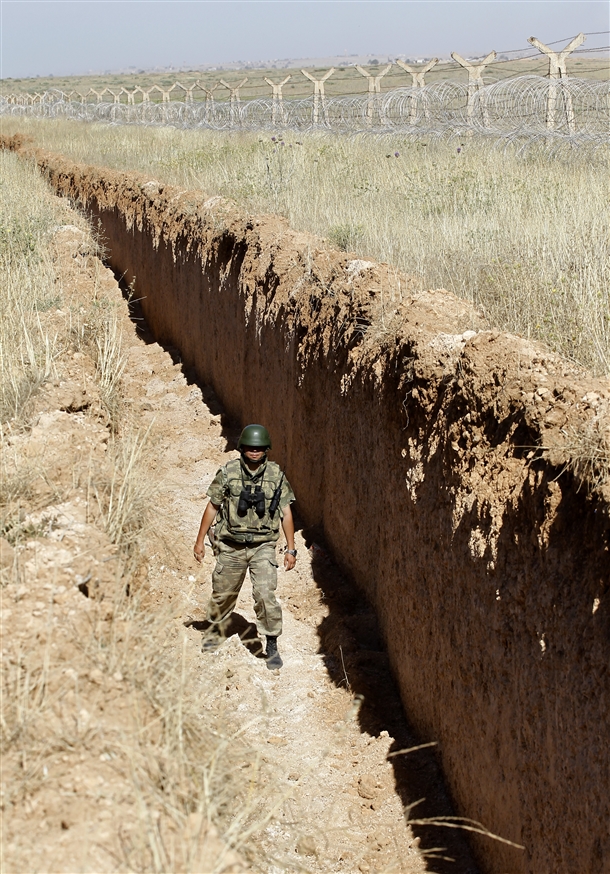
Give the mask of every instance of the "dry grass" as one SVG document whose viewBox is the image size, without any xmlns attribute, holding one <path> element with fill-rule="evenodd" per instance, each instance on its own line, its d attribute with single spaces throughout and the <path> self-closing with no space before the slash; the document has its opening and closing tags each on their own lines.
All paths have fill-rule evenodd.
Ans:
<svg viewBox="0 0 610 874">
<path fill-rule="evenodd" d="M 602 491 L 610 484 L 610 406 L 607 402 L 599 405 L 593 417 L 581 428 L 572 430 L 568 438 L 569 444 L 570 462 L 569 466 L 580 483 L 584 483 L 587 487 Z"/>
<path fill-rule="evenodd" d="M 89 613 L 90 623 L 74 629 L 75 659 L 71 662 L 76 671 L 66 672 L 66 662 L 57 661 L 50 646 L 35 660 L 25 651 L 4 663 L 0 721 L 4 770 L 2 806 L 8 811 L 52 781 L 65 786 L 61 761 L 84 754 L 93 762 L 111 762 L 114 774 L 129 791 L 120 790 L 122 812 L 128 806 L 127 828 L 120 830 L 116 869 L 143 872 L 211 872 L 222 869 L 231 848 L 246 852 L 253 859 L 257 854 L 255 836 L 266 826 L 269 813 L 283 801 L 281 788 L 267 775 L 259 752 L 244 740 L 243 718 L 205 706 L 210 695 L 222 680 L 211 668 L 203 677 L 186 659 L 186 642 L 181 640 L 169 609 L 146 609 L 137 593 L 126 599 L 117 592 L 112 622 L 101 622 L 95 612 Z M 125 715 L 120 731 L 104 731 L 86 710 L 88 678 L 96 671 L 96 682 L 104 687 L 120 675 Z"/>
<path fill-rule="evenodd" d="M 32 164 L 28 164 L 9 152 L 0 152 L 0 195 L 2 199 L 2 212 L 0 216 L 0 303 L 2 315 L 0 322 L 0 505 L 2 511 L 0 533 L 13 541 L 21 535 L 22 504 L 32 499 L 32 483 L 45 474 L 34 459 L 17 460 L 7 449 L 7 436 L 26 427 L 36 393 L 52 373 L 66 337 L 60 338 L 45 327 L 45 315 L 50 308 L 60 306 L 62 298 L 55 279 L 50 247 L 54 229 L 67 219 L 66 206 L 54 198 Z"/>
<path fill-rule="evenodd" d="M 51 197 L 49 190 L 32 166 L 28 166 L 14 154 L 0 152 L 0 189 L 2 200 L 2 213 L 0 217 L 0 300 L 2 311 L 0 326 L 0 411 L 2 423 L 19 420 L 26 414 L 28 405 L 36 391 L 52 372 L 54 359 L 59 349 L 57 337 L 47 334 L 41 323 L 40 314 L 60 302 L 48 248 L 54 227 L 65 218 L 65 208 Z"/>
<path fill-rule="evenodd" d="M 107 461 L 108 479 L 93 485 L 91 490 L 95 493 L 103 526 L 110 539 L 124 555 L 129 555 L 138 563 L 143 541 L 153 535 L 151 526 L 152 510 L 159 486 L 150 475 L 148 464 L 150 444 L 150 427 L 146 432 L 128 431 L 110 444 Z"/>
<path fill-rule="evenodd" d="M 444 287 L 480 306 L 492 325 L 536 339 L 598 373 L 610 372 L 610 186 L 606 153 L 575 152 L 561 159 L 531 148 L 525 155 L 479 142 L 409 142 L 400 138 L 337 137 L 320 133 L 276 139 L 264 135 L 79 124 L 71 121 L 4 120 L 8 132 L 18 129 L 33 135 L 39 144 L 79 161 L 141 171 L 170 183 L 232 198 L 251 211 L 283 213 L 295 228 L 314 232 L 361 256 L 389 262 L 408 274 L 418 276 L 422 287 Z"/>
</svg>

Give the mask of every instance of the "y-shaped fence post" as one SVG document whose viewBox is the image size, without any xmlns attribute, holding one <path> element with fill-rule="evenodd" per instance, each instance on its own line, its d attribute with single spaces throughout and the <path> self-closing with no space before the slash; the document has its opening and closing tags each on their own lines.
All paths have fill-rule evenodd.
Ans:
<svg viewBox="0 0 610 874">
<path fill-rule="evenodd" d="M 150 96 L 153 91 L 159 92 L 162 96 L 162 102 L 166 102 L 165 99 L 165 92 L 156 84 L 147 89 L 146 94 L 146 98 L 145 102 L 150 103 Z"/>
<path fill-rule="evenodd" d="M 282 89 L 285 84 L 291 79 L 291 75 L 288 75 L 281 83 L 275 83 L 265 76 L 265 80 L 272 88 L 273 95 L 272 112 L 272 123 L 276 125 L 278 110 L 283 124 L 285 121 L 285 115 L 284 111 Z"/>
<path fill-rule="evenodd" d="M 194 103 L 194 98 L 193 93 L 196 87 L 198 87 L 198 82 L 194 82 L 188 89 L 185 98 L 185 102 L 190 103 Z"/>
<path fill-rule="evenodd" d="M 376 76 L 371 75 L 370 73 L 360 66 L 356 64 L 356 68 L 360 74 L 368 79 L 367 123 L 367 126 L 372 126 L 375 103 L 378 102 L 378 112 L 381 124 L 385 123 L 383 116 L 383 112 L 381 108 L 380 99 L 375 96 L 381 93 L 381 79 L 388 73 L 392 66 L 391 62 L 383 71 Z"/>
<path fill-rule="evenodd" d="M 325 122 L 328 122 L 326 106 L 324 82 L 335 72 L 335 68 L 330 68 L 321 79 L 317 79 L 306 70 L 301 69 L 301 73 L 307 78 L 314 83 L 314 91 L 313 114 L 312 120 L 314 126 L 318 124 L 319 118 L 319 105 L 321 101 Z"/>
<path fill-rule="evenodd" d="M 425 74 L 431 70 L 438 62 L 438 58 L 433 58 L 421 68 L 417 69 L 400 60 L 396 60 L 397 65 L 412 76 L 412 88 L 423 88 L 425 85 Z M 418 95 L 412 94 L 410 100 L 410 124 L 413 125 L 417 122 L 417 113 Z M 429 117 L 429 108 L 424 100 L 424 115 L 427 120 Z"/>
<path fill-rule="evenodd" d="M 482 77 L 483 71 L 488 64 L 496 58 L 496 52 L 492 51 L 478 64 L 472 64 L 455 52 L 451 53 L 451 57 L 458 63 L 468 71 L 467 115 L 469 123 L 471 121 L 474 111 L 475 94 L 485 86 Z M 486 104 L 483 102 L 482 107 L 483 124 L 486 128 L 489 122 Z"/>
<path fill-rule="evenodd" d="M 170 95 L 172 91 L 178 89 L 182 90 L 183 94 L 185 97 L 185 102 L 188 102 L 188 89 L 183 85 L 179 82 L 175 82 L 168 90 L 168 95 Z"/>
<path fill-rule="evenodd" d="M 230 91 L 230 118 L 231 124 L 234 126 L 240 103 L 239 92 L 242 86 L 248 81 L 248 77 L 245 77 L 238 85 L 234 87 L 221 78 L 220 83 Z"/>
<path fill-rule="evenodd" d="M 197 83 L 206 96 L 205 105 L 205 120 L 208 124 L 212 118 L 213 120 L 215 107 L 214 96 L 214 91 L 220 86 L 220 82 L 217 82 L 212 88 L 206 89 L 197 79 Z"/>
<path fill-rule="evenodd" d="M 557 98 L 557 79 L 567 78 L 567 57 L 572 51 L 583 43 L 585 39 L 584 33 L 580 33 L 560 52 L 554 51 L 534 37 L 529 37 L 527 41 L 549 57 L 549 87 L 547 99 L 547 108 L 546 123 L 547 129 L 554 130 Z M 570 133 L 574 133 L 574 114 L 571 94 L 566 91 L 564 96 L 568 129 Z"/>
<path fill-rule="evenodd" d="M 113 96 L 113 103 L 116 104 L 120 103 L 120 99 L 121 91 L 115 92 L 110 89 L 106 87 L 100 92 L 102 96 L 107 92 Z"/>
</svg>

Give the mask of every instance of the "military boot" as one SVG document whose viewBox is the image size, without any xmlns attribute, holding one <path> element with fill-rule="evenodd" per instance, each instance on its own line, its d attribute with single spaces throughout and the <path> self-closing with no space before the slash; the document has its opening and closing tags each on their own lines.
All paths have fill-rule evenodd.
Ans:
<svg viewBox="0 0 610 874">
<path fill-rule="evenodd" d="M 266 659 L 266 665 L 269 670 L 279 669 L 283 666 L 283 662 L 277 648 L 277 637 L 266 636 L 267 646 L 265 655 Z"/>
</svg>

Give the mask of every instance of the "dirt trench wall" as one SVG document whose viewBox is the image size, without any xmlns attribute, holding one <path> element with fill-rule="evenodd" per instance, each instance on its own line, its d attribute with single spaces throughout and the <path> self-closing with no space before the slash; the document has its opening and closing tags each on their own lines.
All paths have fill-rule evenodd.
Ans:
<svg viewBox="0 0 610 874">
<path fill-rule="evenodd" d="M 438 740 L 441 761 L 460 812 L 526 848 L 522 851 L 480 837 L 475 846 L 484 868 L 495 874 L 580 874 L 609 871 L 610 737 L 609 495 L 601 486 L 593 491 L 569 466 L 579 439 L 602 431 L 609 387 L 521 338 L 481 329 L 481 319 L 469 305 L 444 292 L 414 292 L 415 283 L 384 265 L 363 262 L 329 248 L 319 239 L 292 231 L 281 218 L 245 216 L 227 201 L 169 188 L 138 176 L 67 164 L 60 157 L 36 153 L 39 164 L 59 192 L 83 203 L 103 228 L 112 265 L 132 281 L 155 337 L 177 347 L 202 380 L 213 385 L 231 417 L 266 423 L 274 437 L 274 456 L 286 469 L 307 523 L 321 526 L 335 556 L 375 604 L 407 712 L 424 740 Z"/>
</svg>

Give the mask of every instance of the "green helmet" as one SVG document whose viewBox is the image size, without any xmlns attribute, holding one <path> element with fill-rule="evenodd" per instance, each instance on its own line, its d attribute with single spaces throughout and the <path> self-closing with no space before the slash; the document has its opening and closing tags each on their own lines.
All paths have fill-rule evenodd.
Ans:
<svg viewBox="0 0 610 874">
<path fill-rule="evenodd" d="M 271 449 L 271 439 L 269 433 L 265 427 L 257 424 L 250 424 L 245 427 L 242 432 L 239 439 L 238 444 L 239 450 L 243 446 Z"/>
</svg>

